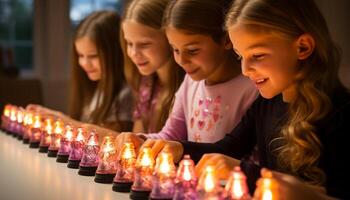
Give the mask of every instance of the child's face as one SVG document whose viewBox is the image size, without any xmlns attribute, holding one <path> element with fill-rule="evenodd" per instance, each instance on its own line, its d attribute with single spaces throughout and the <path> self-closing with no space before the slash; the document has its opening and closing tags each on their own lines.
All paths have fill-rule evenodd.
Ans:
<svg viewBox="0 0 350 200">
<path fill-rule="evenodd" d="M 122 27 L 124 35 L 127 45 L 127 53 L 130 58 L 137 67 L 140 73 L 145 76 L 151 74 L 155 72 L 162 67 L 165 66 L 171 57 L 170 47 L 167 41 L 165 34 L 160 30 L 155 29 L 133 21 L 127 20 L 123 22 Z"/>
<path fill-rule="evenodd" d="M 196 81 L 205 80 L 209 82 L 216 82 L 220 81 L 220 77 L 222 77 L 221 70 L 217 70 L 223 66 L 227 57 L 227 48 L 224 43 L 220 44 L 216 43 L 210 36 L 199 34 L 191 34 L 170 26 L 166 28 L 166 34 L 170 44 L 173 49 L 175 61 L 181 66 L 192 79 Z"/>
<path fill-rule="evenodd" d="M 254 81 L 261 95 L 266 98 L 271 98 L 281 93 L 285 102 L 290 102 L 295 98 L 296 92 L 295 86 L 298 73 L 297 68 L 298 57 L 297 56 L 297 46 L 295 41 L 288 40 L 280 34 L 265 31 L 256 27 L 240 25 L 235 25 L 229 29 L 229 35 L 233 45 L 233 47 L 239 56 L 241 56 L 241 63 L 242 73 L 253 81 Z"/>
<path fill-rule="evenodd" d="M 75 41 L 75 48 L 77 52 L 78 56 L 78 60 L 79 64 L 83 69 L 86 73 L 88 77 L 91 81 L 97 81 L 101 79 L 101 71 L 100 61 L 96 47 L 95 43 L 92 41 L 87 37 L 83 37 L 78 39 Z"/>
</svg>

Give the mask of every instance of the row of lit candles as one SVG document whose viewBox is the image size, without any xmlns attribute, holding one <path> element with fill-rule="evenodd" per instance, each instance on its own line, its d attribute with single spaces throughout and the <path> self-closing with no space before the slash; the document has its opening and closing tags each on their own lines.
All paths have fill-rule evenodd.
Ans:
<svg viewBox="0 0 350 200">
<path fill-rule="evenodd" d="M 98 141 L 98 133 L 91 131 L 88 136 L 82 127 L 75 128 L 71 125 L 64 125 L 62 121 L 49 118 L 43 119 L 39 114 L 35 114 L 22 108 L 7 104 L 1 117 L 2 121 L 1 128 L 6 131 L 26 140 L 30 143 L 30 147 L 35 148 L 39 147 L 39 152 L 48 152 L 48 156 L 53 157 L 57 157 L 56 161 L 66 163 L 69 168 L 79 168 L 78 175 L 95 176 L 95 182 L 106 183 L 113 183 L 113 190 L 119 192 L 130 192 L 131 199 L 153 199 L 174 199 L 178 200 L 186 199 L 235 200 L 242 200 L 251 199 L 246 183 L 246 177 L 242 172 L 239 167 L 234 168 L 227 182 L 225 187 L 222 187 L 211 166 L 207 166 L 206 170 L 202 174 L 198 180 L 195 171 L 195 166 L 189 155 L 185 155 L 181 161 L 177 170 L 170 153 L 164 152 L 160 153 L 154 161 L 150 147 L 146 147 L 141 150 L 137 157 L 133 143 L 125 143 L 118 155 L 115 143 L 115 139 L 111 136 L 105 136 L 100 148 Z M 266 180 L 263 197 L 264 200 L 273 199 L 270 188 L 269 180 Z"/>
</svg>

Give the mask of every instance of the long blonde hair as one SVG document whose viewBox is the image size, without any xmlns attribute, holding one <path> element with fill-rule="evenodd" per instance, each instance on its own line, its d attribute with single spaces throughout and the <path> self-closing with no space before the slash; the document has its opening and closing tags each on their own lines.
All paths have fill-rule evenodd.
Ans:
<svg viewBox="0 0 350 200">
<path fill-rule="evenodd" d="M 127 6 L 122 16 L 122 20 L 132 20 L 136 22 L 150 27 L 157 30 L 162 31 L 162 23 L 163 13 L 167 5 L 170 0 L 132 0 Z M 162 92 L 166 92 L 166 96 L 163 102 L 161 102 L 161 106 L 160 115 L 152 115 L 155 116 L 159 116 L 159 119 L 155 119 L 156 123 L 155 127 L 156 131 L 160 131 L 168 117 L 170 111 L 174 100 L 175 94 L 177 90 L 181 84 L 185 73 L 182 69 L 175 61 L 173 57 L 171 57 L 171 66 L 167 76 L 171 79 L 168 82 L 169 84 L 162 87 Z M 127 82 L 131 85 L 136 99 L 139 99 L 139 95 L 140 83 L 142 75 L 139 72 L 137 68 L 131 60 L 127 55 L 126 50 L 126 46 L 122 32 L 120 37 L 125 61 L 124 69 Z M 150 116 L 142 116 L 142 120 L 143 124 L 145 130 L 148 130 L 149 126 Z M 152 92 L 154 92 L 157 83 L 158 77 L 156 73 L 151 75 L 152 83 Z M 170 45 L 169 50 L 170 52 Z"/>
<path fill-rule="evenodd" d="M 286 170 L 302 178 L 306 181 L 316 184 L 322 184 L 325 180 L 325 173 L 317 166 L 321 155 L 322 145 L 316 131 L 316 124 L 328 114 L 332 108 L 331 97 L 334 92 L 339 88 L 344 88 L 338 78 L 338 71 L 340 63 L 340 52 L 331 38 L 326 22 L 313 0 L 236 0 L 228 14 L 226 20 L 226 29 L 236 24 L 243 24 L 256 25 L 282 34 L 287 37 L 294 39 L 305 33 L 311 34 L 315 41 L 315 48 L 313 53 L 305 60 L 299 62 L 299 69 L 303 77 L 297 83 L 297 98 L 289 106 L 288 120 L 281 129 L 281 137 L 284 142 L 277 152 L 277 157 L 279 166 L 282 170 Z"/>
<path fill-rule="evenodd" d="M 74 41 L 83 37 L 87 37 L 95 43 L 101 67 L 101 79 L 97 82 L 91 81 L 83 69 L 79 66 L 78 55 L 74 43 L 72 45 L 72 74 L 70 95 L 69 112 L 70 116 L 78 120 L 81 119 L 83 110 L 85 106 L 89 105 L 95 92 L 98 91 L 97 105 L 98 105 L 89 117 L 92 123 L 100 125 L 103 125 L 110 114 L 111 107 L 115 103 L 117 110 L 120 106 L 117 97 L 125 83 L 123 67 L 123 59 L 122 52 L 119 41 L 119 29 L 120 17 L 116 12 L 110 11 L 99 11 L 91 14 L 82 21 L 77 28 L 73 40 Z M 116 113 L 116 123 L 118 127 L 119 121 Z"/>
</svg>

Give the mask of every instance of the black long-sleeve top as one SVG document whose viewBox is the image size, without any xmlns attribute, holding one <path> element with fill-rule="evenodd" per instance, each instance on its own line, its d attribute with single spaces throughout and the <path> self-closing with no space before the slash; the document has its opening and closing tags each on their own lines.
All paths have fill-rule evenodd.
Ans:
<svg viewBox="0 0 350 200">
<path fill-rule="evenodd" d="M 276 161 L 276 148 L 281 145 L 280 134 L 281 128 L 287 117 L 288 104 L 284 103 L 281 94 L 271 99 L 258 98 L 247 112 L 240 122 L 232 132 L 228 134 L 221 140 L 213 144 L 205 143 L 183 142 L 184 150 L 184 154 L 190 154 L 196 163 L 204 153 L 221 153 L 237 159 L 241 159 L 241 167 L 247 176 L 250 192 L 254 192 L 256 180 L 260 177 L 260 168 L 265 167 L 274 170 L 286 172 L 280 169 Z M 333 108 L 331 112 L 322 120 L 316 123 L 316 133 L 322 144 L 322 149 L 319 166 L 325 173 L 327 177 L 325 185 L 328 194 L 332 196 L 344 199 L 350 199 L 350 171 L 345 163 L 350 162 L 345 160 L 349 158 L 347 147 L 350 146 L 350 95 L 345 92 L 337 92 L 332 98 Z M 255 145 L 257 148 L 257 154 L 259 161 L 259 167 L 246 157 L 253 152 Z"/>
</svg>

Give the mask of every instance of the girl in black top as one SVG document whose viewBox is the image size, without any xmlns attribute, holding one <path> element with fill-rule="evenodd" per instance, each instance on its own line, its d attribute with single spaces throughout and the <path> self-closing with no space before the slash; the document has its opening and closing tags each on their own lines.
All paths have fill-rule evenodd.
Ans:
<svg viewBox="0 0 350 200">
<path fill-rule="evenodd" d="M 247 112 L 238 126 L 222 140 L 214 144 L 203 144 L 187 142 L 159 141 L 148 141 L 143 145 L 152 146 L 155 153 L 165 149 L 173 153 L 175 160 L 179 160 L 184 152 L 196 160 L 202 159 L 197 165 L 198 172 L 210 162 L 219 171 L 223 179 L 234 165 L 240 165 L 248 177 L 248 181 L 252 192 L 262 166 L 263 167 L 290 174 L 311 185 L 324 187 L 329 195 L 339 198 L 350 198 L 347 183 L 350 179 L 350 173 L 345 164 L 348 141 L 350 119 L 345 116 L 350 114 L 350 96 L 347 90 L 339 81 L 338 74 L 340 55 L 330 35 L 326 22 L 313 0 L 236 0 L 226 17 L 226 27 L 235 50 L 241 59 L 242 73 L 255 82 L 261 95 Z M 256 148 L 257 159 L 251 159 Z M 202 156 L 206 153 L 215 153 Z"/>
</svg>

